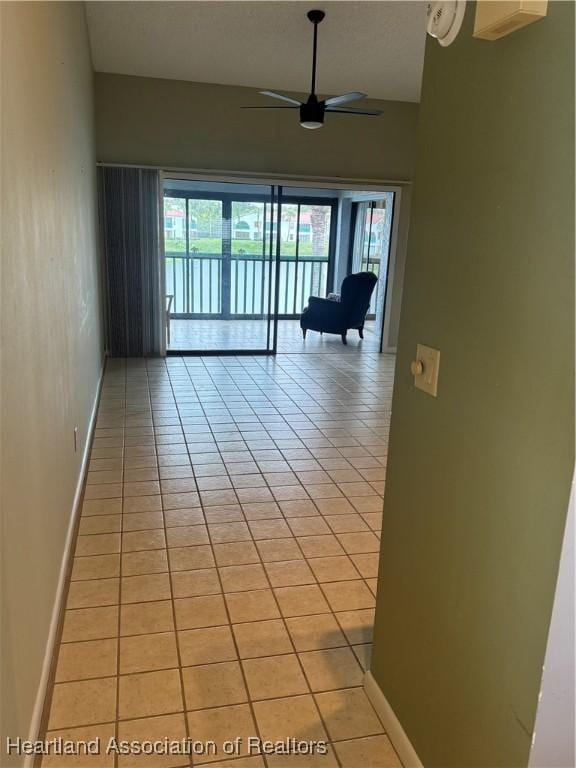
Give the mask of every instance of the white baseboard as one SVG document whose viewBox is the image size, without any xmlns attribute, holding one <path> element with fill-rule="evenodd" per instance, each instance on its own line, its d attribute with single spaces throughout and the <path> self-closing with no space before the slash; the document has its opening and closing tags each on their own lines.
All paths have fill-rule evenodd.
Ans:
<svg viewBox="0 0 576 768">
<path fill-rule="evenodd" d="M 105 363 L 104 359 L 88 425 L 88 429 L 67 531 L 57 586 L 40 679 L 30 725 L 28 738 L 33 741 L 39 738 L 46 695 L 48 686 L 59 625 L 70 559 L 72 555 L 73 540 L 80 508 L 85 478 L 87 471 L 93 434 L 95 428 L 104 372 Z M 23 768 L 33 768 L 35 756 L 27 755 L 23 764 Z"/>
<path fill-rule="evenodd" d="M 423 768 L 423 765 L 397 717 L 371 672 L 367 671 L 364 677 L 364 689 L 374 708 L 382 721 L 387 735 L 395 749 L 402 763 L 405 768 Z"/>
</svg>

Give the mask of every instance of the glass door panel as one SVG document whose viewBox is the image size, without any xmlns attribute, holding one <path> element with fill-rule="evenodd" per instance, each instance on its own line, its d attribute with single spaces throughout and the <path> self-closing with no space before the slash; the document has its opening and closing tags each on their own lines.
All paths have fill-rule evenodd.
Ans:
<svg viewBox="0 0 576 768">
<path fill-rule="evenodd" d="M 219 317 L 222 313 L 223 241 L 223 203 L 219 200 L 188 198 L 188 237 L 189 265 L 188 274 L 190 299 L 186 309 L 189 314 Z"/>
<path fill-rule="evenodd" d="M 221 314 L 221 298 L 220 291 L 222 251 L 222 205 L 220 201 L 191 199 L 184 197 L 165 196 L 164 201 L 164 232 L 166 296 L 171 299 L 170 311 L 172 316 L 185 317 L 192 315 L 217 316 Z"/>
<path fill-rule="evenodd" d="M 175 351 L 206 353 L 274 352 L 276 336 L 275 326 L 276 292 L 277 227 L 279 188 L 271 186 L 174 179 L 165 179 L 164 218 L 164 235 L 167 324 L 170 328 L 168 349 Z"/>
<path fill-rule="evenodd" d="M 300 205 L 283 201 L 281 207 L 280 250 L 279 315 L 290 315 L 295 313 L 295 292 L 297 288 L 297 271 L 299 244 L 298 228 Z"/>
<path fill-rule="evenodd" d="M 231 303 L 230 312 L 233 316 L 250 317 L 261 320 L 266 314 L 268 309 L 266 300 L 269 290 L 269 261 L 267 257 L 270 245 L 265 235 L 265 223 L 271 207 L 268 202 L 244 200 L 231 200 L 232 237 L 231 252 Z"/>
<path fill-rule="evenodd" d="M 280 271 L 278 287 L 279 317 L 291 317 L 298 316 L 307 304 L 309 296 L 326 296 L 331 240 L 332 217 L 333 205 L 295 203 L 288 197 L 282 201 L 280 216 L 281 223 L 280 234 Z"/>
<path fill-rule="evenodd" d="M 295 305 L 295 312 L 299 314 L 306 305 L 310 295 L 326 297 L 329 264 L 332 218 L 332 209 L 331 205 L 313 204 L 300 205 L 300 219 L 298 235 L 299 239 L 298 280 L 299 288 Z"/>
<path fill-rule="evenodd" d="M 188 257 L 187 244 L 186 211 L 187 203 L 186 198 L 164 196 L 164 245 L 165 267 L 165 281 L 166 295 L 173 313 L 185 311 L 187 305 L 186 298 L 186 265 Z"/>
</svg>

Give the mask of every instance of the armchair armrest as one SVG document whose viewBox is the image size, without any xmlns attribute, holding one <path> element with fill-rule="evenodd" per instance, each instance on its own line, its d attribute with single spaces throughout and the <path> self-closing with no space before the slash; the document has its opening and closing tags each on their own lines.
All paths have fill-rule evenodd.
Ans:
<svg viewBox="0 0 576 768">
<path fill-rule="evenodd" d="M 320 309 L 324 307 L 328 307 L 332 308 L 336 302 L 330 299 L 313 296 L 310 296 L 308 300 L 308 308 Z"/>
</svg>

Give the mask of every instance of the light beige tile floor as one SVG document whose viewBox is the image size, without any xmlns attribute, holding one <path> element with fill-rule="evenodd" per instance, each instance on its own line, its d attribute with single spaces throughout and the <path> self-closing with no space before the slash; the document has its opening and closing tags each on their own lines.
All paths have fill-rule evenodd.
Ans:
<svg viewBox="0 0 576 768">
<path fill-rule="evenodd" d="M 210 319 L 171 319 L 171 340 L 170 349 L 178 351 L 192 350 L 203 351 L 227 349 L 244 350 L 258 350 L 266 348 L 267 336 L 267 320 L 249 320 L 237 318 L 232 320 Z M 278 323 L 278 351 L 282 353 L 320 353 L 335 352 L 341 354 L 342 346 L 340 336 L 311 332 L 303 339 L 299 321 L 280 319 Z M 379 335 L 376 321 L 370 320 L 365 322 L 364 339 L 360 340 L 357 331 L 352 330 L 348 332 L 348 345 L 351 350 L 377 351 L 379 347 Z"/>
<path fill-rule="evenodd" d="M 45 758 L 43 766 L 158 766 L 223 765 L 231 768 L 340 766 L 344 768 L 390 768 L 401 765 L 361 685 L 370 657 L 394 357 L 347 349 L 329 354 L 282 354 L 277 357 L 169 358 L 165 360 L 110 360 L 107 367 L 90 462 L 48 720 L 48 737 L 152 739 L 244 740 L 239 754 L 172 755 Z M 309 756 L 246 756 L 246 738 L 329 740 L 329 754 Z"/>
</svg>

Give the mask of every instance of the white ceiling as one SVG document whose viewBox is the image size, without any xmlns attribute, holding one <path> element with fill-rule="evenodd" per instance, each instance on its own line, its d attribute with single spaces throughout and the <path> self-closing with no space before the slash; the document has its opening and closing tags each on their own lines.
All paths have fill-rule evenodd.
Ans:
<svg viewBox="0 0 576 768">
<path fill-rule="evenodd" d="M 308 92 L 310 86 L 312 26 L 305 16 L 309 8 L 320 7 L 328 14 L 319 28 L 317 91 L 322 94 L 335 94 L 353 90 L 365 91 L 372 98 L 419 101 L 425 37 L 425 3 L 412 0 L 314 2 L 264 0 L 257 2 L 238 0 L 232 2 L 195 0 L 175 2 L 166 0 L 162 2 L 87 2 L 87 12 L 94 67 L 97 71 L 183 80 Z"/>
</svg>

